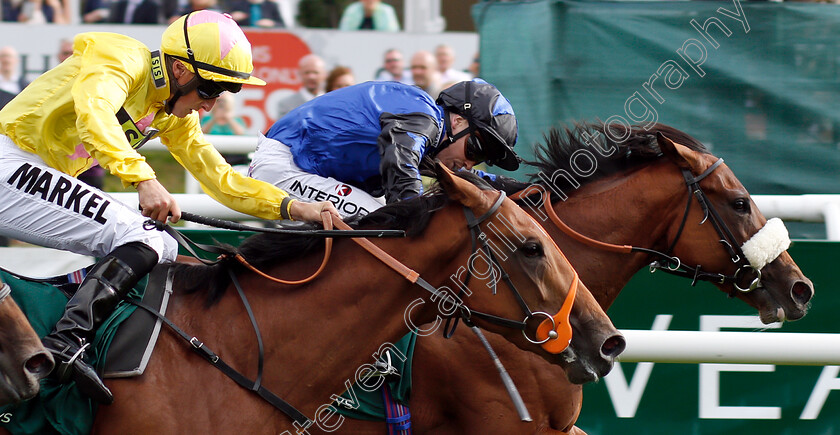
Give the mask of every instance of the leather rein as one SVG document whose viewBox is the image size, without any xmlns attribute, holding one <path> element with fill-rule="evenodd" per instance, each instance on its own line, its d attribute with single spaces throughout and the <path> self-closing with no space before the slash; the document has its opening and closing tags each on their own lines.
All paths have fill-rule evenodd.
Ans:
<svg viewBox="0 0 840 435">
<path fill-rule="evenodd" d="M 551 352 L 558 353 L 567 347 L 571 339 L 571 330 L 567 321 L 563 324 L 563 314 L 568 320 L 579 280 L 576 271 L 571 288 L 558 314 L 554 316 L 544 312 L 531 311 L 524 299 L 498 261 L 489 245 L 487 235 L 481 231 L 480 225 L 494 215 L 502 205 L 506 195 L 503 191 L 487 212 L 477 218 L 470 208 L 464 207 L 467 225 L 471 233 L 473 255 L 481 248 L 498 269 L 525 314 L 524 320 L 517 321 L 469 309 L 461 300 L 438 290 L 422 278 L 418 273 L 402 263 L 364 237 L 388 237 L 398 233 L 392 230 L 354 230 L 341 220 L 334 222 L 328 212 L 322 213 L 324 231 L 304 231 L 304 233 L 326 237 L 324 258 L 318 270 L 307 278 L 289 281 L 270 276 L 253 266 L 238 252 L 231 257 L 264 278 L 287 285 L 297 285 L 312 281 L 324 270 L 332 250 L 332 235 L 348 237 L 407 280 L 429 292 L 433 298 L 445 298 L 456 306 L 460 312 L 460 318 L 471 325 L 474 318 L 505 327 L 520 330 L 529 342 L 541 345 Z M 244 305 L 256 335 L 258 346 L 258 372 L 255 380 L 251 380 L 227 364 L 197 337 L 189 335 L 155 309 L 139 301 L 126 300 L 157 317 L 190 345 L 191 349 L 242 387 L 250 390 L 288 416 L 304 429 L 310 427 L 314 422 L 293 406 L 263 386 L 264 346 L 257 322 L 247 298 L 232 269 L 227 267 L 230 279 Z M 206 265 L 216 264 L 232 256 L 229 252 L 217 246 L 194 242 L 172 227 L 150 219 L 145 225 L 167 232 L 198 260 Z M 182 219 L 231 229 L 271 232 L 264 229 L 243 226 L 234 222 L 182 213 Z M 526 322 L 537 315 L 546 317 L 538 327 L 537 334 L 545 336 L 543 340 L 529 338 L 526 333 Z M 567 340 L 563 343 L 551 343 L 558 340 L 558 323 L 569 329 Z M 216 260 L 205 260 L 196 253 L 193 247 L 220 255 Z M 333 224 L 340 230 L 332 232 Z M 469 283 L 469 271 L 464 286 Z M 494 280 L 493 295 L 497 291 Z M 302 231 L 282 230 L 297 233 Z"/>
</svg>

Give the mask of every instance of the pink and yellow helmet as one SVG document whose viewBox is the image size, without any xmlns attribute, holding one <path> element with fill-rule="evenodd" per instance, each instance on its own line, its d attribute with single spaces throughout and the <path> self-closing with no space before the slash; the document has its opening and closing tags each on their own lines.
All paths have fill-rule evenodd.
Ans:
<svg viewBox="0 0 840 435">
<path fill-rule="evenodd" d="M 253 68 L 251 46 L 244 33 L 230 15 L 206 10 L 201 10 L 182 16 L 168 27 L 162 36 L 161 51 L 183 62 L 189 70 L 199 75 L 202 79 L 211 81 L 258 85 L 265 85 L 264 81 L 251 75 Z"/>
</svg>

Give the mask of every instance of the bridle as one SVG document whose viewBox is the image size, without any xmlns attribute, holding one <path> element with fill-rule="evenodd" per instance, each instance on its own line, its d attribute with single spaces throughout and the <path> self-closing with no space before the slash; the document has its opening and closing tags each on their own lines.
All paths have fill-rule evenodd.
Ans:
<svg viewBox="0 0 840 435">
<path fill-rule="evenodd" d="M 734 236 L 701 187 L 699 183 L 723 163 L 724 159 L 720 158 L 696 178 L 689 169 L 680 169 L 688 191 L 686 207 L 678 231 L 666 252 L 628 245 L 616 245 L 595 240 L 581 234 L 566 225 L 557 215 L 551 205 L 550 191 L 539 185 L 534 185 L 512 195 L 512 199 L 523 200 L 532 194 L 532 188 L 536 187 L 545 197 L 543 204 L 548 216 L 557 227 L 572 238 L 582 243 L 604 250 L 626 254 L 640 252 L 659 258 L 649 265 L 650 273 L 659 270 L 672 274 L 689 278 L 693 287 L 699 280 L 720 284 L 732 283 L 734 288 L 741 292 L 747 293 L 761 286 L 761 270 L 752 266 Z M 696 198 L 705 216 L 700 224 L 710 221 L 732 262 L 739 267 L 732 275 L 703 271 L 701 265 L 692 266 L 686 265 L 679 257 L 672 255 L 683 231 L 691 208 L 693 198 Z M 755 272 L 755 277 L 747 287 L 743 288 L 738 284 L 743 276 L 751 271 Z"/>
<path fill-rule="evenodd" d="M 506 193 L 501 191 L 499 196 L 485 214 L 477 218 L 469 207 L 464 207 L 464 212 L 471 235 L 472 249 L 471 257 L 481 250 L 490 261 L 491 267 L 501 271 L 501 277 L 511 291 L 525 315 L 522 321 L 513 320 L 471 309 L 462 301 L 465 289 L 473 273 L 469 268 L 459 295 L 454 297 L 438 290 L 409 268 L 366 239 L 354 238 L 353 240 L 385 264 L 402 275 L 406 279 L 422 288 L 431 294 L 433 299 L 442 298 L 456 307 L 460 315 L 456 320 L 455 326 L 445 328 L 445 334 L 451 336 L 459 318 L 471 326 L 474 318 L 508 328 L 520 330 L 529 342 L 540 345 L 546 350 L 552 353 L 560 353 L 570 344 L 572 331 L 568 319 L 574 300 L 579 280 L 576 271 L 569 291 L 559 312 L 553 316 L 545 312 L 531 310 L 490 247 L 487 235 L 481 230 L 480 225 L 496 214 L 503 203 Z M 526 321 L 539 316 L 546 317 L 537 328 L 537 336 L 534 340 L 526 335 Z M 338 229 L 349 229 L 351 228 L 339 220 L 335 224 Z M 496 294 L 496 280 L 493 280 L 493 294 Z M 455 316 L 454 308 L 448 320 Z M 540 339 L 541 334 L 544 338 Z"/>
<path fill-rule="evenodd" d="M 761 285 L 761 271 L 750 264 L 734 236 L 698 183 L 705 178 L 724 162 L 720 157 L 716 162 L 695 178 L 689 169 L 682 168 L 681 172 L 689 193 L 685 211 L 679 228 L 674 240 L 666 251 L 666 255 L 670 256 L 678 241 L 684 228 L 692 203 L 692 196 L 696 198 L 703 212 L 702 224 L 709 220 L 719 237 L 719 241 L 723 246 L 729 256 L 732 263 L 738 267 L 733 275 L 727 275 L 701 271 L 700 264 L 693 268 L 687 266 L 674 268 L 672 263 L 663 265 L 658 261 L 651 264 L 651 270 L 661 270 L 678 275 L 693 277 L 692 286 L 698 279 L 721 284 L 730 283 L 739 291 L 747 293 L 756 289 Z M 742 274 L 748 273 L 754 271 L 755 277 L 746 288 L 742 288 L 739 284 Z M 683 263 L 676 257 L 670 257 L 676 260 L 678 267 Z"/>
</svg>

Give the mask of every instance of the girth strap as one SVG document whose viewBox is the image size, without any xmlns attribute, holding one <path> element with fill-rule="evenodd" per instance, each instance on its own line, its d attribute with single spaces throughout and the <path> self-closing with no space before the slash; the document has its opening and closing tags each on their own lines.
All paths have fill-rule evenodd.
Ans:
<svg viewBox="0 0 840 435">
<path fill-rule="evenodd" d="M 190 344 L 192 350 L 201 356 L 211 364 L 233 380 L 239 385 L 254 392 L 273 406 L 287 415 L 304 428 L 310 427 L 314 423 L 302 413 L 287 402 L 256 382 L 252 381 L 227 364 L 216 354 L 195 336 L 191 336 L 182 330 L 169 319 L 153 308 L 139 301 L 128 299 L 126 301 L 139 307 L 158 317 L 161 321 L 171 328 L 176 334 Z"/>
</svg>

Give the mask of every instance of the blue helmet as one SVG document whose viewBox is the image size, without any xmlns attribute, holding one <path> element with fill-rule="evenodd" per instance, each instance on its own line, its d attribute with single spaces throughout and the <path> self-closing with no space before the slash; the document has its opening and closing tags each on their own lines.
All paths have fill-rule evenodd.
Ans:
<svg viewBox="0 0 840 435">
<path fill-rule="evenodd" d="M 469 131 L 476 130 L 480 133 L 487 157 L 484 162 L 508 170 L 516 170 L 519 166 L 521 159 L 514 153 L 513 148 L 516 143 L 518 135 L 517 121 L 511 104 L 496 87 L 480 79 L 460 82 L 440 92 L 436 103 L 449 112 L 457 113 L 467 119 L 470 125 Z M 447 135 L 452 138 L 451 130 Z"/>
</svg>

